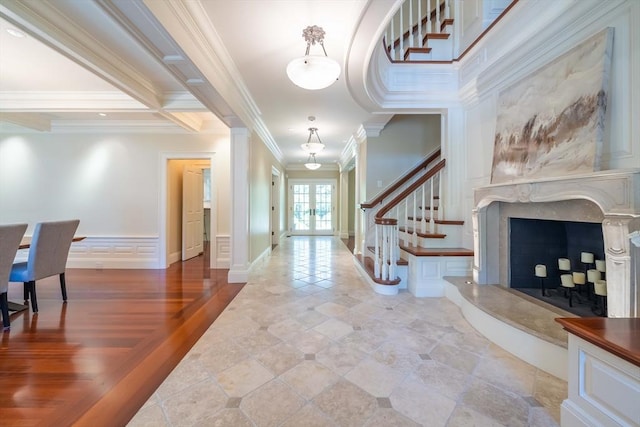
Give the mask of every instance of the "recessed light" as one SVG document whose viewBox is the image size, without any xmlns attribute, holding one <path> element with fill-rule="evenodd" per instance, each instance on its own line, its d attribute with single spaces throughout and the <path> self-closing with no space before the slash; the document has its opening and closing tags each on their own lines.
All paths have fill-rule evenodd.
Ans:
<svg viewBox="0 0 640 427">
<path fill-rule="evenodd" d="M 14 37 L 19 38 L 23 38 L 25 37 L 25 33 L 17 29 L 13 28 L 7 28 L 6 31 L 9 34 Z"/>
<path fill-rule="evenodd" d="M 98 113 L 98 115 L 102 117 L 106 117 L 108 115 L 105 113 Z"/>
</svg>

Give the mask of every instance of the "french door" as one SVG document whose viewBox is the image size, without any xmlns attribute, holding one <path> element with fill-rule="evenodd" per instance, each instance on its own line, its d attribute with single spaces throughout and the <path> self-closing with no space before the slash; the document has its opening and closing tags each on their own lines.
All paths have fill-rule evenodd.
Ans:
<svg viewBox="0 0 640 427">
<path fill-rule="evenodd" d="M 289 183 L 289 230 L 291 234 L 306 235 L 330 235 L 335 233 L 335 220 L 336 180 L 299 180 L 291 179 Z"/>
</svg>

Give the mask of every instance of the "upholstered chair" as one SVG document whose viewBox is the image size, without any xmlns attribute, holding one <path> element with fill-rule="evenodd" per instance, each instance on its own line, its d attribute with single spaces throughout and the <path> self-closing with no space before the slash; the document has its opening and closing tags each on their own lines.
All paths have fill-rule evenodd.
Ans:
<svg viewBox="0 0 640 427">
<path fill-rule="evenodd" d="M 0 312 L 2 313 L 3 325 L 4 330 L 10 329 L 10 324 L 7 295 L 8 291 L 8 283 L 9 275 L 22 239 L 27 228 L 27 224 L 14 224 L 10 225 L 0 225 Z"/>
<path fill-rule="evenodd" d="M 66 264 L 71 243 L 79 224 L 79 220 L 68 220 L 66 221 L 55 221 L 38 223 L 35 227 L 32 239 L 27 262 L 15 263 L 12 268 L 9 279 L 10 282 L 23 282 L 25 301 L 30 299 L 33 313 L 38 313 L 36 286 L 36 281 L 54 275 L 59 275 L 63 301 L 67 301 L 65 274 Z"/>
</svg>

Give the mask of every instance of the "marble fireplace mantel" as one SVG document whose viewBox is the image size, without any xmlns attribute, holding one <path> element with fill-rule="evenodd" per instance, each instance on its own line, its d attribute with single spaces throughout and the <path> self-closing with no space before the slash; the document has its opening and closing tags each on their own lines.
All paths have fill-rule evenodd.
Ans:
<svg viewBox="0 0 640 427">
<path fill-rule="evenodd" d="M 488 215 L 488 209 L 493 202 L 512 203 L 536 203 L 578 200 L 588 200 L 596 204 L 602 211 L 604 218 L 602 223 L 606 262 L 608 298 L 608 317 L 640 317 L 640 237 L 640 169 L 595 172 L 590 174 L 548 178 L 543 180 L 497 184 L 476 188 L 474 192 L 473 227 L 474 243 L 474 264 L 473 268 L 474 280 L 479 284 L 492 284 L 499 283 L 498 273 L 501 260 L 499 256 L 499 219 L 497 215 Z M 576 219 L 580 220 L 580 213 L 576 211 Z"/>
</svg>

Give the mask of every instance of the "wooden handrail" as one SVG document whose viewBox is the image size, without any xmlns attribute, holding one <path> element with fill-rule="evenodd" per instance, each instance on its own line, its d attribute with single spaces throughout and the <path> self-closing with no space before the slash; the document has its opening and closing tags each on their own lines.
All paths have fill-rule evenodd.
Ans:
<svg viewBox="0 0 640 427">
<path fill-rule="evenodd" d="M 375 222 L 378 223 L 383 220 L 383 216 L 399 203 L 412 193 L 423 184 L 430 179 L 437 173 L 444 168 L 446 163 L 446 159 L 442 159 L 422 177 L 408 187 L 378 211 L 375 217 Z"/>
<path fill-rule="evenodd" d="M 441 148 L 438 148 L 423 161 L 398 179 L 396 183 L 374 198 L 373 201 L 361 203 L 360 207 L 364 209 L 369 209 L 379 204 L 387 197 L 399 188 L 410 179 L 418 173 L 441 155 Z"/>
</svg>

